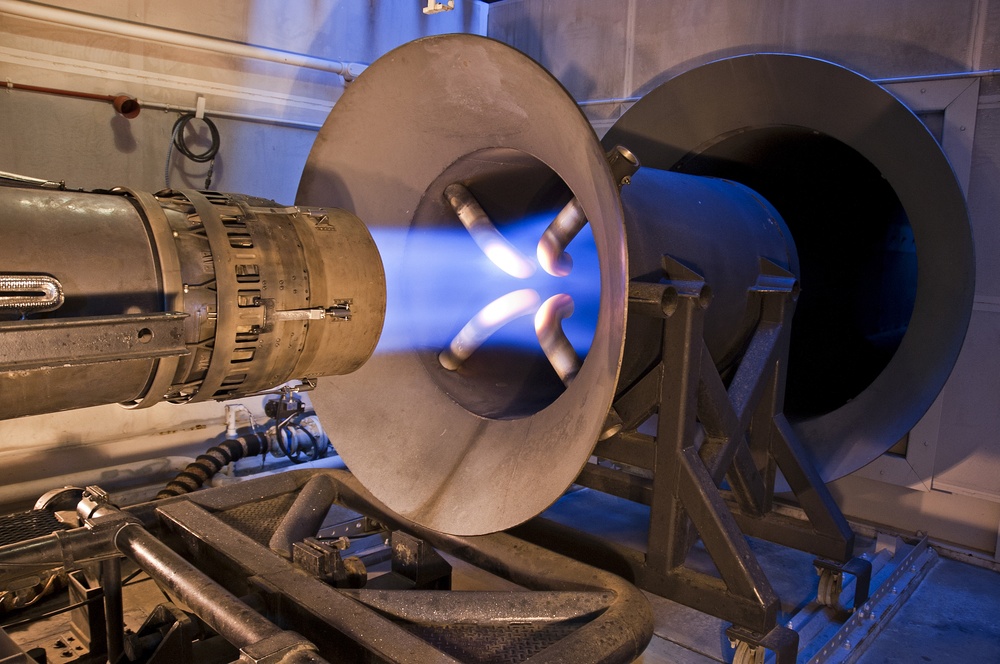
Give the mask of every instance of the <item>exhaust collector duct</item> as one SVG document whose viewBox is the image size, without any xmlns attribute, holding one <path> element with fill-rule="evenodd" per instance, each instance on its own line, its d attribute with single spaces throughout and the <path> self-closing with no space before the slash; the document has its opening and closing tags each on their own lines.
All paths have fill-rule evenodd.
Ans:
<svg viewBox="0 0 1000 664">
<path fill-rule="evenodd" d="M 792 231 L 801 261 L 801 295 L 793 322 L 785 404 L 786 413 L 825 481 L 832 481 L 869 463 L 906 435 L 932 404 L 954 367 L 971 315 L 975 275 L 973 243 L 964 194 L 942 149 L 918 117 L 887 91 L 850 70 L 814 58 L 777 54 L 761 54 L 727 59 L 698 67 L 659 86 L 633 105 L 603 138 L 604 145 L 626 144 L 646 167 L 730 179 L 751 187 L 776 207 Z"/>
<path fill-rule="evenodd" d="M 588 218 L 600 270 L 593 277 L 598 303 L 592 339 L 573 381 L 561 381 L 541 350 L 482 346 L 453 372 L 439 362 L 441 346 L 380 353 L 352 376 L 321 381 L 312 403 L 343 434 L 337 448 L 360 481 L 391 509 L 430 528 L 458 534 L 480 534 L 514 526 L 546 509 L 578 475 L 607 426 L 612 401 L 658 361 L 660 328 L 627 317 L 629 281 L 659 281 L 664 254 L 702 274 L 713 293 L 705 320 L 707 345 L 722 374 L 739 356 L 757 317 L 747 298 L 763 258 L 797 275 L 801 253 L 802 303 L 795 324 L 787 399 L 797 407 L 795 429 L 826 481 L 854 470 L 889 448 L 912 427 L 937 395 L 955 361 L 970 316 L 973 279 L 972 244 L 963 197 L 945 157 L 921 122 L 896 99 L 864 78 L 830 63 L 795 56 L 755 55 L 709 64 L 666 83 L 635 105 L 607 135 L 604 147 L 625 146 L 642 166 L 621 193 L 590 125 L 561 85 L 529 58 L 497 42 L 468 35 L 450 35 L 409 42 L 373 64 L 343 95 L 321 131 L 307 162 L 298 194 L 299 204 L 340 206 L 353 212 L 373 227 L 402 232 L 411 255 L 440 228 L 462 229 L 444 191 L 455 183 L 464 186 L 502 233 L 529 215 L 555 215 L 572 201 Z M 408 277 L 388 284 L 389 311 L 433 307 Z M 916 254 L 898 239 L 911 229 Z"/>
</svg>

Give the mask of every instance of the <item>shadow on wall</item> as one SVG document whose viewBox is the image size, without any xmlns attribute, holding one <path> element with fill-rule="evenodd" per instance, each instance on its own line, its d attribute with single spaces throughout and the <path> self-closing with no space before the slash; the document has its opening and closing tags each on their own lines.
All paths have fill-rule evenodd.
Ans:
<svg viewBox="0 0 1000 664">
<path fill-rule="evenodd" d="M 129 154 L 134 153 L 138 145 L 133 134 L 130 120 L 116 113 L 112 117 L 110 121 L 110 125 L 114 138 L 115 147 L 120 153 Z"/>
</svg>

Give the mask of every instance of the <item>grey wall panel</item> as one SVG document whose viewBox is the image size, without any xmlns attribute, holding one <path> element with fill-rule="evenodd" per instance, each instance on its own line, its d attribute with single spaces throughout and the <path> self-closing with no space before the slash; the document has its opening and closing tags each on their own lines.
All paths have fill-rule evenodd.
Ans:
<svg viewBox="0 0 1000 664">
<path fill-rule="evenodd" d="M 997 538 L 997 524 L 1000 519 L 1000 504 L 959 494 L 951 495 L 937 491 L 921 492 L 851 475 L 831 483 L 830 489 L 844 513 L 853 520 L 871 524 L 882 530 L 887 524 L 892 531 L 911 534 L 920 533 L 930 534 L 937 542 L 950 542 L 963 548 L 989 552 L 995 550 Z"/>
<path fill-rule="evenodd" d="M 981 0 L 986 5 L 982 12 L 982 24 L 979 28 L 980 42 L 976 67 L 980 69 L 1000 69 L 1000 40 L 998 36 L 1000 32 L 1000 0 Z"/>
<path fill-rule="evenodd" d="M 617 3 L 571 0 L 511 0 L 492 6 L 489 18 L 489 35 L 510 44 L 540 60 L 580 100 L 639 94 L 672 76 L 695 65 L 735 54 L 766 51 L 796 52 L 829 59 L 876 78 L 952 72 L 966 69 L 976 57 L 975 33 L 986 0 L 880 0 L 845 0 L 834 3 L 819 3 L 808 0 L 631 0 Z M 991 24 L 1000 21 L 992 5 L 989 13 Z M 634 11 L 633 28 L 629 24 L 629 11 Z"/>
<path fill-rule="evenodd" d="M 419 1 L 405 3 L 347 0 L 311 0 L 307 2 L 261 2 L 250 0 L 231 0 L 225 3 L 206 3 L 201 0 L 174 0 L 167 2 L 156 0 L 87 0 L 86 11 L 100 15 L 231 40 L 334 59 L 369 62 L 402 43 L 421 36 L 453 32 L 482 32 L 486 7 L 475 0 L 457 0 L 454 10 L 432 15 L 423 15 Z M 79 10 L 84 8 L 78 0 L 47 0 L 46 4 Z"/>
<path fill-rule="evenodd" d="M 616 97 L 623 95 L 626 65 L 628 20 L 627 2 L 580 2 L 576 0 L 556 0 L 534 1 L 525 0 L 494 5 L 489 13 L 489 35 L 511 45 L 537 60 L 557 78 L 577 100 Z"/>
<path fill-rule="evenodd" d="M 1000 408 L 997 403 L 1000 387 L 1000 306 L 996 306 L 994 311 L 974 311 L 966 341 L 952 377 L 945 391 L 941 427 L 941 441 L 938 445 L 932 489 L 960 492 L 1000 501 Z"/>
<path fill-rule="evenodd" d="M 981 108 L 978 112 L 968 201 L 976 245 L 977 275 L 977 295 L 1000 299 L 1000 96 L 995 92 L 991 95 L 987 90 L 1000 84 L 1000 77 L 995 77 L 992 85 L 983 87 L 981 98 L 996 97 L 997 103 L 990 108 Z"/>
<path fill-rule="evenodd" d="M 0 13 L 0 58 L 6 76 L 16 83 L 107 94 L 127 93 L 144 101 L 191 107 L 199 94 L 207 99 L 207 113 L 230 112 L 318 124 L 343 90 L 343 78 L 331 73 L 88 30 Z M 86 11 L 101 16 L 343 61 L 370 62 L 400 44 L 423 36 L 445 32 L 484 32 L 486 7 L 473 0 L 459 0 L 454 11 L 427 16 L 416 2 L 404 10 L 395 3 L 357 2 L 262 3 L 245 0 L 207 5 L 197 0 L 179 0 L 175 2 L 94 0 Z M 155 190 L 164 186 L 163 172 L 174 114 L 148 109 L 131 121 L 116 117 L 109 104 L 13 90 L 0 97 L 0 143 L 4 156 L 0 169 L 62 179 L 84 188 L 119 184 Z M 216 188 L 260 195 L 291 203 L 315 132 L 278 125 L 227 120 L 214 116 L 223 139 L 212 184 Z M 204 187 L 206 167 L 175 157 L 175 186 Z M 55 0 L 49 4 L 79 10 L 79 2 Z M 59 64 L 87 67 L 87 75 L 75 74 Z"/>
<path fill-rule="evenodd" d="M 766 2 L 755 0 L 748 1 L 699 2 L 695 0 L 682 0 L 674 2 L 658 2 L 654 0 L 636 0 L 637 23 L 643 27 L 636 32 L 633 72 L 633 89 L 641 94 L 675 75 L 700 64 L 731 55 L 764 51 L 787 50 L 780 47 L 790 0 Z"/>
<path fill-rule="evenodd" d="M 701 0 L 636 0 L 636 21 L 634 89 L 641 92 L 694 65 L 735 54 L 768 51 L 794 52 L 828 59 L 875 78 L 948 72 L 964 69 L 970 63 L 973 27 L 978 17 L 978 0 L 879 0 L 840 0 L 836 2 L 815 2 L 808 0 L 727 0 L 708 2 Z"/>
<path fill-rule="evenodd" d="M 165 187 L 164 171 L 175 115 L 147 109 L 132 121 L 116 115 L 108 104 L 28 93 L 0 96 L 0 124 L 17 130 L 0 132 L 0 154 L 5 155 L 2 169 L 48 179 L 64 180 L 73 188 L 102 188 L 118 185 L 153 191 Z M 267 126 L 224 119 L 215 119 L 222 139 L 214 169 L 212 187 L 219 190 L 243 192 L 270 198 L 286 204 L 292 203 L 304 163 L 315 137 L 315 131 Z M 191 162 L 174 150 L 172 160 L 171 187 L 204 189 L 208 165 Z M 202 151 L 209 146 L 205 127 L 196 121 L 191 126 L 196 130 L 187 143 L 194 151 Z"/>
</svg>

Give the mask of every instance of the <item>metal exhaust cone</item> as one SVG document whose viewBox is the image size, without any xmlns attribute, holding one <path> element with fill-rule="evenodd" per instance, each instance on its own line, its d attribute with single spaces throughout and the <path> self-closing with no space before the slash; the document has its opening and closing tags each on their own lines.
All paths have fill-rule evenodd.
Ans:
<svg viewBox="0 0 1000 664">
<path fill-rule="evenodd" d="M 554 211 L 574 196 L 588 214 L 600 267 L 597 325 L 585 359 L 567 388 L 561 382 L 540 348 L 473 352 L 465 366 L 451 372 L 441 364 L 442 346 L 388 347 L 387 334 L 372 360 L 352 375 L 320 382 L 312 403 L 337 440 L 336 447 L 353 473 L 375 496 L 404 517 L 443 532 L 470 536 L 506 529 L 535 516 L 556 500 L 583 468 L 602 429 L 613 399 L 623 346 L 627 272 L 621 204 L 604 153 L 591 127 L 563 86 L 533 60 L 498 42 L 470 35 L 447 35 L 410 42 L 379 59 L 348 87 L 321 130 L 307 162 L 296 201 L 300 204 L 344 207 L 361 218 L 378 238 L 395 232 L 411 254 L 444 231 L 468 235 L 444 191 L 456 183 L 466 187 L 496 219 L 530 214 L 541 205 Z M 397 264 L 381 246 L 386 264 L 388 299 L 387 326 L 393 325 L 392 316 L 429 312 L 433 323 L 457 330 L 463 321 L 448 314 L 467 289 L 430 297 L 420 291 L 420 276 Z M 522 288 L 519 279 L 497 269 L 488 286 L 512 292 Z M 486 296 L 466 302 L 467 321 L 492 300 Z M 477 229 L 476 211 L 464 206 L 468 223 Z M 461 187 L 448 190 L 461 198 Z M 480 250 L 468 239 L 472 254 Z"/>
</svg>

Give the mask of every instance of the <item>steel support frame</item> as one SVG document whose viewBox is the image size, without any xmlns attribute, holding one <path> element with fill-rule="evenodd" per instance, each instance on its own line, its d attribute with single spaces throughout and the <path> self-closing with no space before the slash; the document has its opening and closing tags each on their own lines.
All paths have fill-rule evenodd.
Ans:
<svg viewBox="0 0 1000 664">
<path fill-rule="evenodd" d="M 530 540 L 555 544 L 560 550 L 590 551 L 589 563 L 604 560 L 627 568 L 627 575 L 640 587 L 735 624 L 739 634 L 758 634 L 752 645 L 777 644 L 778 664 L 793 660 L 798 636 L 776 625 L 780 601 L 746 541 L 747 534 L 844 562 L 853 555 L 854 535 L 782 412 L 791 317 L 798 289 L 794 275 L 763 259 L 759 279 L 751 294 L 750 315 L 759 316 L 756 329 L 727 387 L 702 338 L 704 311 L 708 304 L 706 284 L 700 275 L 666 255 L 660 301 L 669 304 L 657 310 L 649 306 L 651 283 L 632 284 L 629 306 L 634 315 L 657 315 L 664 320 L 661 362 L 615 400 L 615 408 L 626 424 L 620 434 L 598 444 L 594 455 L 623 466 L 622 470 L 589 463 L 577 483 L 651 506 L 646 554 L 538 519 L 520 531 Z M 784 475 L 809 521 L 782 516 L 772 509 L 777 471 Z M 685 565 L 695 540 L 701 539 L 719 573 L 719 577 Z M 635 429 L 652 414 L 659 414 L 655 436 L 638 433 Z M 652 475 L 629 472 L 628 465 L 652 471 Z"/>
<path fill-rule="evenodd" d="M 575 627 L 526 660 L 536 664 L 572 661 L 580 664 L 634 661 L 652 638 L 653 618 L 650 604 L 637 588 L 616 576 L 503 533 L 464 538 L 446 535 L 414 524 L 384 508 L 347 471 L 317 469 L 292 471 L 107 512 L 80 527 L 0 547 L 0 585 L 35 569 L 78 569 L 84 564 L 100 561 L 110 596 L 109 629 L 121 630 L 119 556 L 126 555 L 240 653 L 240 661 L 267 664 L 322 663 L 328 655 L 336 661 L 434 662 L 456 664 L 459 660 L 407 630 L 400 622 L 447 630 L 456 623 L 503 631 L 506 626 L 531 624 L 561 633 L 566 625 Z M 333 502 L 407 534 L 393 539 L 412 557 L 413 547 L 426 548 L 428 568 L 416 569 L 404 559 L 401 571 L 431 582 L 436 572 L 431 547 L 446 551 L 483 570 L 531 590 L 520 591 L 393 590 L 384 588 L 340 589 L 327 584 L 283 555 L 284 533 L 264 545 L 221 519 L 217 513 L 291 493 L 319 512 L 319 521 Z M 111 654 L 123 651 L 121 632 L 107 642 Z M 285 519 L 303 520 L 294 503 Z"/>
<path fill-rule="evenodd" d="M 259 594 L 270 613 L 286 624 L 292 624 L 323 651 L 339 652 L 351 660 L 367 653 L 388 662 L 456 662 L 454 658 L 439 651 L 384 615 L 417 617 L 422 611 L 413 609 L 424 604 L 434 610 L 422 620 L 435 622 L 447 607 L 450 621 L 468 624 L 529 621 L 562 610 L 564 619 L 577 620 L 589 615 L 591 621 L 526 661 L 542 663 L 559 661 L 602 662 L 632 661 L 644 649 L 652 634 L 652 611 L 639 591 L 619 578 L 500 533 L 469 538 L 453 537 L 425 529 L 384 509 L 345 471 L 298 471 L 219 488 L 156 504 L 152 518 L 187 547 L 198 552 L 199 565 L 207 569 L 228 592 Z M 211 512 L 252 499 L 301 489 L 303 493 L 318 482 L 332 488 L 331 499 L 463 559 L 480 568 L 535 591 L 500 595 L 496 593 L 368 589 L 338 590 L 303 572 L 279 555 L 217 519 Z"/>
</svg>

